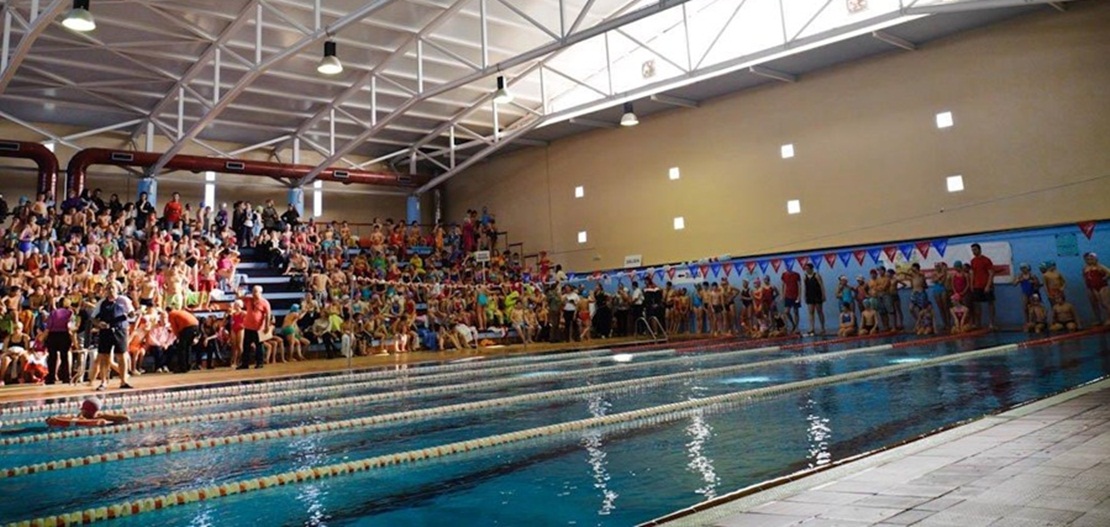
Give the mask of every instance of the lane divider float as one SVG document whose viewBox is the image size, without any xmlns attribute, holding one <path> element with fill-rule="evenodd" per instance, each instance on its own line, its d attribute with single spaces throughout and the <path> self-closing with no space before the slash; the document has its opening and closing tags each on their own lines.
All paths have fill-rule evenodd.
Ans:
<svg viewBox="0 0 1110 527">
<path fill-rule="evenodd" d="M 929 359 L 915 363 L 893 365 L 761 388 L 668 404 L 626 412 L 560 423 L 419 449 L 246 479 L 230 483 L 172 492 L 151 498 L 143 498 L 102 507 L 10 523 L 7 527 L 69 526 L 113 519 L 125 515 L 138 515 L 170 507 L 217 499 L 231 495 L 254 492 L 274 487 L 319 480 L 397 465 L 470 452 L 545 437 L 551 437 L 593 428 L 613 426 L 641 426 L 645 423 L 664 422 L 682 418 L 701 409 L 726 407 L 780 394 L 857 380 L 895 375 L 913 370 L 1014 351 L 1020 348 L 1016 343 Z"/>
</svg>

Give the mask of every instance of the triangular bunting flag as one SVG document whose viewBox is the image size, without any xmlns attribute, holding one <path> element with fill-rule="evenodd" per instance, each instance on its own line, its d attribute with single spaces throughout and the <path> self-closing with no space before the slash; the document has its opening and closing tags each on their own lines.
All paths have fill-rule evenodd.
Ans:
<svg viewBox="0 0 1110 527">
<path fill-rule="evenodd" d="M 798 265 L 804 267 L 804 266 L 810 258 L 807 256 L 800 256 L 795 259 Z"/>
<path fill-rule="evenodd" d="M 944 258 L 948 243 L 946 239 L 941 239 L 939 240 L 933 240 L 931 243 L 932 247 L 937 250 L 938 254 Z"/>
<path fill-rule="evenodd" d="M 760 260 L 759 262 L 758 260 L 758 265 L 762 273 L 766 273 L 769 264 L 768 260 Z"/>
<path fill-rule="evenodd" d="M 734 264 L 731 262 L 727 262 L 722 265 L 726 278 L 729 277 L 733 269 Z"/>
<path fill-rule="evenodd" d="M 791 258 L 788 258 L 782 261 L 787 270 L 792 271 L 794 270 L 794 268 L 796 260 Z"/>
<path fill-rule="evenodd" d="M 659 269 L 655 271 L 655 279 L 657 282 L 661 282 L 663 280 L 664 276 L 664 271 L 663 269 Z"/>
<path fill-rule="evenodd" d="M 916 242 L 916 249 L 919 251 L 923 258 L 928 258 L 929 251 L 931 247 L 930 242 L 926 241 L 921 242 Z"/>
<path fill-rule="evenodd" d="M 699 267 L 696 265 L 689 265 L 687 268 L 691 278 L 698 278 L 699 274 Z"/>
<path fill-rule="evenodd" d="M 671 267 L 666 270 L 667 275 L 669 279 L 673 280 L 674 277 L 677 271 L 677 269 L 673 267 Z"/>
<path fill-rule="evenodd" d="M 701 264 L 699 268 L 703 277 L 707 278 L 709 277 L 709 273 L 710 267 L 708 264 Z"/>
<path fill-rule="evenodd" d="M 898 245 L 898 250 L 904 257 L 907 261 L 911 259 L 915 245 L 908 243 L 904 244 Z"/>
<path fill-rule="evenodd" d="M 837 255 L 834 253 L 826 253 L 824 256 L 826 261 L 830 268 L 835 267 L 835 263 L 837 259 Z"/>
<path fill-rule="evenodd" d="M 846 267 L 848 266 L 852 257 L 852 252 L 848 251 L 843 251 L 837 254 L 843 266 Z M 861 259 L 865 254 L 860 254 Z"/>
<path fill-rule="evenodd" d="M 867 250 L 868 254 L 872 260 L 872 262 L 877 264 L 880 260 L 882 252 L 881 248 L 872 248 Z"/>
<path fill-rule="evenodd" d="M 853 252 L 853 255 L 859 264 L 862 265 L 867 254 L 867 251 L 863 250 L 857 250 Z"/>
<path fill-rule="evenodd" d="M 1089 241 L 1092 237 L 1097 223 L 1093 221 L 1079 222 L 1078 225 L 1081 231 Z"/>
<path fill-rule="evenodd" d="M 776 273 L 780 270 L 783 264 L 783 260 L 781 259 L 776 258 L 771 260 L 771 265 L 773 269 Z"/>
<path fill-rule="evenodd" d="M 883 248 L 883 251 L 889 260 L 893 263 L 896 258 L 897 252 L 897 248 L 894 246 L 888 246 Z"/>
<path fill-rule="evenodd" d="M 745 265 L 749 273 L 754 273 L 757 263 L 754 261 L 746 261 Z"/>
<path fill-rule="evenodd" d="M 814 267 L 816 269 L 820 270 L 822 266 L 822 256 L 816 254 L 809 257 L 809 261 Z"/>
<path fill-rule="evenodd" d="M 712 273 L 715 278 L 719 276 L 722 269 L 722 264 L 720 263 L 714 263 L 709 266 Z"/>
</svg>

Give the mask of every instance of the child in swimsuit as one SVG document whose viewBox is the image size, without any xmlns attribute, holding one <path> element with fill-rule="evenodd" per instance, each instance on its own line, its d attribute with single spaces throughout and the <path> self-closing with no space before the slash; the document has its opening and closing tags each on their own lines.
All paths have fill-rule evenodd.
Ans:
<svg viewBox="0 0 1110 527">
<path fill-rule="evenodd" d="M 852 303 L 842 303 L 841 306 L 840 321 L 838 333 L 838 337 L 845 337 L 854 336 L 857 331 L 855 317 L 852 307 Z"/>
<path fill-rule="evenodd" d="M 1047 311 L 1041 302 L 1039 294 L 1035 293 L 1030 297 L 1030 303 L 1027 305 L 1025 330 L 1030 333 L 1043 333 L 1047 328 Z"/>
</svg>

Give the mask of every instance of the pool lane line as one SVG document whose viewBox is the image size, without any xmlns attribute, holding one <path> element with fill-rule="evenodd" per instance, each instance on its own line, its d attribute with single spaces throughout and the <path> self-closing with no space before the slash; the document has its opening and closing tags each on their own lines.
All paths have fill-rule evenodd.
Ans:
<svg viewBox="0 0 1110 527">
<path fill-rule="evenodd" d="M 224 385 L 207 388 L 191 388 L 168 391 L 164 388 L 154 388 L 128 393 L 99 394 L 101 398 L 111 404 L 119 404 L 149 400 L 186 400 L 230 393 L 257 392 L 283 387 L 324 383 L 336 383 L 356 377 L 372 378 L 396 376 L 402 374 L 474 369 L 484 366 L 511 363 L 546 362 L 550 359 L 561 360 L 579 356 L 596 356 L 601 357 L 630 349 L 619 347 L 563 352 L 532 354 L 500 357 L 483 361 L 470 361 L 459 363 L 446 363 L 430 366 L 422 366 L 418 363 L 411 364 L 400 370 L 394 366 L 361 368 L 349 373 L 333 373 L 321 372 L 254 379 L 245 379 L 242 384 Z M 56 402 L 35 405 L 33 401 L 21 401 L 26 404 L 0 405 L 0 416 L 23 413 L 44 413 L 71 409 L 72 405 L 89 394 L 55 397 Z M 652 344 L 663 352 L 673 351 L 677 348 L 689 347 L 688 343 L 680 342 Z M 759 345 L 775 341 L 778 339 L 745 339 L 735 341 L 728 345 Z M 205 382 L 193 386 L 206 386 Z M 696 345 L 698 341 L 691 341 Z"/>
<path fill-rule="evenodd" d="M 179 424 L 212 421 L 226 421 L 244 418 L 253 418 L 266 415 L 295 413 L 314 409 L 366 403 L 405 397 L 424 395 L 517 384 L 522 384 L 580 377 L 588 371 L 590 375 L 600 375 L 667 364 L 679 364 L 689 361 L 689 357 L 683 356 L 671 359 L 597 367 L 586 370 L 542 371 L 546 364 L 521 365 L 488 370 L 481 372 L 452 372 L 421 377 L 419 381 L 439 381 L 475 377 L 471 373 L 483 374 L 518 373 L 540 370 L 529 378 L 509 377 L 451 385 L 432 386 L 399 392 L 393 391 L 339 398 L 237 410 L 218 413 L 184 416 L 173 418 L 133 422 L 105 427 L 71 428 L 61 431 L 0 438 L 0 446 L 32 443 L 57 439 L 113 434 Z M 779 346 L 738 350 L 727 354 L 719 354 L 708 356 L 715 360 L 732 356 L 779 351 Z M 397 378 L 374 381 L 373 387 L 386 388 L 413 384 L 413 379 Z M 193 403 L 192 401 L 180 401 L 172 404 Z"/>
<path fill-rule="evenodd" d="M 365 383 L 380 382 L 387 386 L 394 380 L 403 378 L 410 382 L 414 381 L 437 380 L 524 371 L 558 365 L 586 364 L 608 358 L 603 355 L 579 358 L 565 358 L 574 354 L 563 354 L 559 360 L 543 361 L 527 361 L 535 364 L 514 366 L 498 366 L 507 362 L 520 362 L 506 360 L 483 363 L 467 363 L 483 365 L 487 368 L 461 368 L 450 365 L 400 370 L 377 370 L 354 375 L 364 378 Z M 211 390 L 205 389 L 199 390 L 196 396 L 181 400 L 162 403 L 162 408 L 193 407 L 227 403 L 231 401 L 240 402 L 266 399 L 274 396 L 274 392 L 266 391 L 242 390 L 240 386 L 229 386 Z M 313 385 L 295 391 L 305 394 L 342 391 L 355 388 L 351 383 L 330 382 L 322 386 Z M 164 401 L 164 397 L 157 393 L 108 398 L 107 405 L 126 404 L 122 399 L 130 399 Z M 71 410 L 74 403 L 54 403 L 29 409 L 26 413 L 42 413 Z M 35 417 L 0 421 L 0 427 L 42 421 L 46 417 Z M 671 349 L 634 353 L 634 357 L 643 357 L 672 354 L 677 350 Z M 766 350 L 766 348 L 745 348 L 729 353 L 749 353 Z M 212 397 L 225 392 L 238 394 L 213 401 Z M 452 376 L 435 372 L 461 370 Z M 747 341 L 749 345 L 767 342 L 761 339 Z M 287 390 L 278 395 L 286 395 L 291 392 Z M 338 375 L 327 378 L 334 380 Z M 510 371 L 506 368 L 517 368 Z M 243 391 L 251 392 L 244 395 Z"/>
<path fill-rule="evenodd" d="M 731 373 L 763 367 L 827 361 L 859 354 L 892 350 L 890 343 L 821 354 L 791 357 L 767 361 L 633 379 L 477 401 L 352 419 L 292 427 L 162 445 L 155 447 L 140 447 L 119 451 L 76 458 L 57 460 L 25 466 L 0 469 L 0 479 L 113 461 L 264 440 L 298 436 L 385 424 L 497 407 L 520 403 L 566 398 L 584 394 L 613 392 L 699 377 Z M 457 392 L 457 386 L 436 387 L 432 393 L 443 391 Z M 389 394 L 373 394 L 382 397 Z"/>
<path fill-rule="evenodd" d="M 47 527 L 77 525 L 141 514 L 179 505 L 212 500 L 231 495 L 253 492 L 269 488 L 322 479 L 462 453 L 605 426 L 642 426 L 645 420 L 649 423 L 674 421 L 699 410 L 745 403 L 756 399 L 846 382 L 890 376 L 914 370 L 1014 351 L 1020 348 L 1016 343 L 997 346 L 930 359 L 918 363 L 893 365 L 697 399 L 614 414 L 560 423 L 403 452 L 291 471 L 200 488 L 176 491 L 157 497 L 139 499 L 96 508 L 10 523 L 7 527 Z"/>
</svg>

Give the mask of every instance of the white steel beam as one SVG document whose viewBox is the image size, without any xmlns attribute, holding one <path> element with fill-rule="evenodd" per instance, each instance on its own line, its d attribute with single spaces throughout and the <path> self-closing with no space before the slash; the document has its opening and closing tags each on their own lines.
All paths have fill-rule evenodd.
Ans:
<svg viewBox="0 0 1110 527">
<path fill-rule="evenodd" d="M 297 42 L 270 56 L 265 61 L 261 60 L 261 45 L 256 48 L 257 64 L 237 81 L 212 108 L 207 111 L 178 139 L 172 145 L 150 169 L 150 173 L 157 174 L 172 157 L 178 154 L 188 142 L 194 139 L 252 83 L 271 68 L 311 46 L 391 4 L 397 0 L 375 0 L 365 4 L 329 25 L 301 38 Z M 260 39 L 261 23 L 257 23 L 256 40 Z"/>
<path fill-rule="evenodd" d="M 797 82 L 799 76 L 783 72 L 762 66 L 752 66 L 747 69 L 751 73 L 763 77 L 788 83 L 792 83 Z"/>
<path fill-rule="evenodd" d="M 67 0 L 53 0 L 37 17 L 32 13 L 29 27 L 24 31 L 18 44 L 9 58 L 5 49 L 6 65 L 0 73 L 0 95 L 4 92 L 13 79 L 16 72 L 29 53 L 36 40 L 47 28 L 68 4 Z M 4 15 L 4 38 L 7 43 L 11 33 L 11 19 L 14 15 L 11 6 L 7 6 Z"/>
<path fill-rule="evenodd" d="M 912 42 L 890 34 L 884 31 L 875 31 L 871 33 L 873 37 L 883 42 L 902 49 L 910 51 L 914 51 L 917 49 L 917 45 Z"/>
<path fill-rule="evenodd" d="M 577 118 L 570 118 L 569 123 L 582 126 L 597 128 L 617 128 L 619 124 L 611 122 L 588 118 L 579 117 Z"/>
<path fill-rule="evenodd" d="M 692 99 L 684 98 L 662 94 L 650 95 L 650 100 L 663 104 L 674 106 L 689 108 L 697 108 L 701 104 L 697 101 Z"/>
<path fill-rule="evenodd" d="M 1069 0 L 966 0 L 940 4 L 919 5 L 912 5 L 901 9 L 902 13 L 908 15 L 931 14 L 962 12 L 984 9 L 1027 6 L 1040 4 L 1047 5 L 1060 9 L 1055 4 L 1061 4 Z"/>
<path fill-rule="evenodd" d="M 421 102 L 432 97 L 481 80 L 505 70 L 538 60 L 554 52 L 677 6 L 690 0 L 660 0 L 630 12 L 606 20 L 577 32 L 571 33 L 562 38 L 518 54 L 500 62 L 436 87 L 427 89 L 422 93 L 410 98 L 388 114 L 379 119 L 376 125 L 369 129 L 365 130 L 315 167 L 298 184 L 303 185 L 315 179 L 317 175 L 337 160 L 340 155 L 345 155 L 369 138 L 380 132 L 390 123 Z"/>
</svg>

